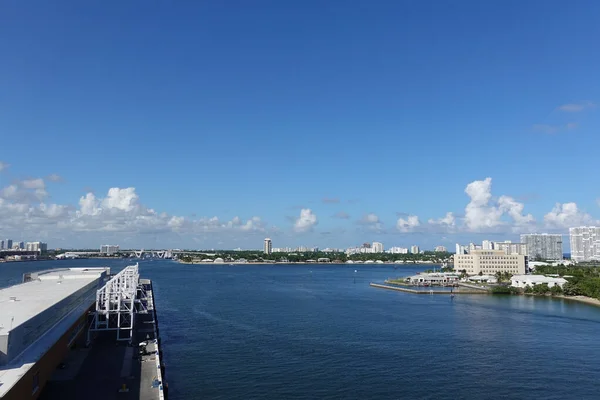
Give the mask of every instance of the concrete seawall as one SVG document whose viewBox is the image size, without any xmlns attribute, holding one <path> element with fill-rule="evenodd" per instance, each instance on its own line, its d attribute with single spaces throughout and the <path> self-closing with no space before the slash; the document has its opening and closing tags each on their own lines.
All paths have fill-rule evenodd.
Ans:
<svg viewBox="0 0 600 400">
<path fill-rule="evenodd" d="M 488 292 L 483 290 L 465 290 L 458 288 L 452 292 L 432 289 L 430 290 L 416 290 L 402 287 L 387 285 L 373 283 L 369 283 L 371 287 L 398 291 L 415 294 L 442 294 L 446 295 L 457 294 L 488 294 Z"/>
</svg>

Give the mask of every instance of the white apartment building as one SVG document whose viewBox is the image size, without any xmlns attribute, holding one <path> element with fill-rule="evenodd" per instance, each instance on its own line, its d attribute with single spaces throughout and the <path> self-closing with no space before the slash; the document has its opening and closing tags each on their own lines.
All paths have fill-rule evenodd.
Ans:
<svg viewBox="0 0 600 400">
<path fill-rule="evenodd" d="M 420 252 L 419 246 L 415 245 L 414 245 L 412 246 L 411 247 L 410 253 L 411 252 L 413 254 L 419 254 Z"/>
<path fill-rule="evenodd" d="M 271 254 L 272 252 L 272 242 L 270 238 L 265 238 L 264 241 L 264 253 L 267 254 Z"/>
<path fill-rule="evenodd" d="M 485 250 L 493 250 L 494 248 L 493 242 L 492 242 L 489 240 L 483 240 L 482 245 L 482 249 Z"/>
<path fill-rule="evenodd" d="M 378 242 L 373 242 L 372 245 L 372 252 L 375 253 L 383 253 L 384 251 L 384 247 L 382 243 Z"/>
<path fill-rule="evenodd" d="M 102 254 L 109 255 L 109 256 L 119 252 L 120 247 L 118 246 L 120 245 L 101 245 L 100 249 L 100 253 Z"/>
<path fill-rule="evenodd" d="M 391 254 L 408 254 L 409 250 L 408 248 L 398 247 L 392 247 L 388 249 L 387 252 Z"/>
<path fill-rule="evenodd" d="M 498 272 L 507 272 L 513 274 L 525 274 L 526 270 L 525 260 L 525 256 L 521 254 L 506 254 L 504 250 L 488 250 L 478 249 L 472 251 L 468 254 L 456 254 L 454 257 L 454 270 L 458 272 L 465 270 L 468 275 L 476 275 L 480 273 L 487 275 L 492 275 Z"/>
<path fill-rule="evenodd" d="M 582 226 L 580 227 L 574 227 L 569 229 L 570 237 L 571 259 L 577 262 L 588 261 L 596 259 L 600 259 L 600 227 L 590 226 Z"/>
<path fill-rule="evenodd" d="M 25 246 L 25 250 L 28 251 L 32 251 L 43 252 L 47 251 L 47 243 L 41 242 L 27 242 Z"/>
<path fill-rule="evenodd" d="M 514 243 L 510 241 L 506 241 L 502 242 L 493 242 L 493 250 L 503 250 L 507 254 L 518 254 L 526 256 L 527 254 L 527 248 L 526 244 L 522 243 Z"/>
<path fill-rule="evenodd" d="M 526 244 L 527 248 L 527 254 L 530 260 L 540 257 L 544 260 L 563 260 L 563 240 L 561 234 L 553 234 L 543 233 L 541 234 L 522 234 L 520 237 L 522 243 Z"/>
<path fill-rule="evenodd" d="M 436 246 L 434 250 L 436 252 L 446 252 L 447 250 L 448 249 L 444 246 Z"/>
</svg>

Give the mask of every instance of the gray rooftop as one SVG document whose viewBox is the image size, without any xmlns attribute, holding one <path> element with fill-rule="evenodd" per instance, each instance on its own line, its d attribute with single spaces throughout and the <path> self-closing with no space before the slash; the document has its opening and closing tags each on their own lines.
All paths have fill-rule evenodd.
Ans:
<svg viewBox="0 0 600 400">
<path fill-rule="evenodd" d="M 32 281 L 0 289 L 0 335 L 4 335 L 13 329 L 72 294 L 86 285 L 94 281 L 104 272 L 106 268 L 67 268 L 32 273 Z"/>
</svg>

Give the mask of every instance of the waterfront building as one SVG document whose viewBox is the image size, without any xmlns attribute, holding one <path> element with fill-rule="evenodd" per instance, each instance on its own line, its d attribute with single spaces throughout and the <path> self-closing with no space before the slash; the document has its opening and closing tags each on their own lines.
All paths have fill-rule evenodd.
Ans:
<svg viewBox="0 0 600 400">
<path fill-rule="evenodd" d="M 4 250 L 5 248 L 5 240 L 0 240 L 0 250 Z"/>
<path fill-rule="evenodd" d="M 375 253 L 383 253 L 384 251 L 384 247 L 382 243 L 378 242 L 373 242 L 372 245 L 372 252 Z"/>
<path fill-rule="evenodd" d="M 434 250 L 436 252 L 446 252 L 447 250 L 448 249 L 444 246 L 439 245 L 441 246 L 436 246 Z"/>
<path fill-rule="evenodd" d="M 411 254 L 419 254 L 420 252 L 419 246 L 415 245 L 414 245 L 412 246 L 411 247 L 411 251 L 410 249 Z"/>
<path fill-rule="evenodd" d="M 29 273 L 24 276 L 23 283 L 0 290 L 0 353 L 0 398 L 10 400 L 34 399 L 38 398 L 45 384 L 74 343 L 86 329 L 88 322 L 88 312 L 93 309 L 96 298 L 96 292 L 102 285 L 109 268 L 69 268 Z"/>
<path fill-rule="evenodd" d="M 483 240 L 482 245 L 482 249 L 485 250 L 493 250 L 494 248 L 494 243 L 488 240 Z"/>
<path fill-rule="evenodd" d="M 513 275 L 511 279 L 511 286 L 519 288 L 524 288 L 528 286 L 532 287 L 538 284 L 546 283 L 550 287 L 557 285 L 562 288 L 565 283 L 567 283 L 567 280 L 561 277 L 550 277 L 542 275 Z"/>
<path fill-rule="evenodd" d="M 390 247 L 387 252 L 393 254 L 408 254 L 409 250 L 408 248 L 398 247 Z"/>
<path fill-rule="evenodd" d="M 544 233 L 542 234 L 523 234 L 520 236 L 521 242 L 525 244 L 527 248 L 527 254 L 530 260 L 538 258 L 545 260 L 563 260 L 563 240 L 561 234 L 552 234 Z"/>
<path fill-rule="evenodd" d="M 100 248 L 100 253 L 109 256 L 119 252 L 120 246 L 118 245 L 102 245 Z"/>
<path fill-rule="evenodd" d="M 588 261 L 596 259 L 600 259 L 600 227 L 590 226 L 582 226 L 580 227 L 574 227 L 569 230 L 570 235 L 571 257 L 576 262 Z"/>
<path fill-rule="evenodd" d="M 265 238 L 264 241 L 264 253 L 267 254 L 271 254 L 272 252 L 272 242 L 270 238 Z"/>
<path fill-rule="evenodd" d="M 526 268 L 525 255 L 521 254 L 506 254 L 504 250 L 490 250 L 476 249 L 467 254 L 456 254 L 454 257 L 454 270 L 458 272 L 465 270 L 468 275 L 476 275 L 480 273 L 488 275 L 492 275 L 498 272 L 507 272 L 513 274 L 525 274 Z"/>
<path fill-rule="evenodd" d="M 11 239 L 6 239 L 5 242 L 5 249 L 11 250 L 13 247 L 13 240 Z"/>
</svg>

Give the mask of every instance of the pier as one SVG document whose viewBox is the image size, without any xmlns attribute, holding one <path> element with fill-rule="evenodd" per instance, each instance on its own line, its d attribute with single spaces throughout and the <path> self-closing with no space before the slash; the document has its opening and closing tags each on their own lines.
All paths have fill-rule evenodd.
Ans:
<svg viewBox="0 0 600 400">
<path fill-rule="evenodd" d="M 487 290 L 467 288 L 459 287 L 453 289 L 452 291 L 448 290 L 437 290 L 432 288 L 428 290 L 420 290 L 412 289 L 404 287 L 396 286 L 389 284 L 384 284 L 370 283 L 371 287 L 398 291 L 415 294 L 442 294 L 446 295 L 459 294 L 486 294 L 490 293 Z"/>
<path fill-rule="evenodd" d="M 59 368 L 53 375 L 39 398 L 43 400 L 61 399 L 68 400 L 99 400 L 107 399 L 164 400 L 168 398 L 168 388 L 165 382 L 165 367 L 162 356 L 161 343 L 152 282 L 147 279 L 139 279 L 136 265 L 128 267 L 109 281 L 97 294 L 96 309 L 90 313 L 88 322 L 89 334 L 81 337 L 76 348 L 70 352 L 67 358 L 63 361 L 64 369 Z"/>
</svg>

